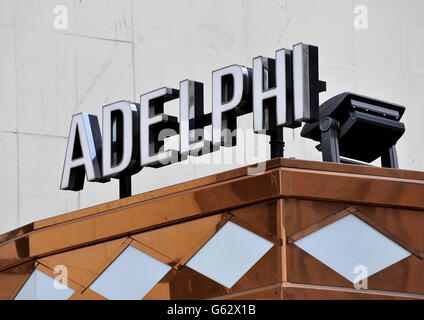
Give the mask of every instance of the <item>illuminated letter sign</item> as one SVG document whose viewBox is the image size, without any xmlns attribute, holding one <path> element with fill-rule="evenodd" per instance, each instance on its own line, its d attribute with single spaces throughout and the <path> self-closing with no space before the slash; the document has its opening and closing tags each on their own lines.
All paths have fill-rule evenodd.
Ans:
<svg viewBox="0 0 424 320">
<path fill-rule="evenodd" d="M 229 66 L 212 72 L 212 114 L 204 114 L 203 83 L 191 80 L 180 81 L 179 90 L 166 87 L 141 95 L 139 104 L 126 101 L 119 101 L 103 107 L 103 138 L 100 132 L 97 116 L 85 114 L 75 115 L 72 119 L 60 189 L 77 191 L 83 189 L 85 175 L 88 181 L 105 182 L 110 178 L 123 179 L 129 177 L 145 167 L 159 167 L 187 159 L 188 155 L 195 156 L 218 150 L 223 146 L 231 147 L 236 145 L 237 117 L 253 111 L 253 127 L 256 132 L 271 134 L 271 143 L 282 146 L 282 127 L 296 128 L 303 122 L 310 122 L 318 120 L 318 93 L 325 90 L 324 83 L 318 80 L 318 47 L 298 43 L 292 50 L 283 49 L 276 51 L 275 58 L 258 57 L 253 59 L 253 68 L 237 65 Z M 165 103 L 174 99 L 179 99 L 180 107 L 180 121 L 175 117 L 165 113 Z M 179 150 L 164 150 L 164 138 L 179 134 L 180 144 Z M 204 136 L 204 127 L 208 125 L 212 125 L 212 141 L 205 141 Z M 274 142 L 273 136 L 278 137 Z"/>
</svg>

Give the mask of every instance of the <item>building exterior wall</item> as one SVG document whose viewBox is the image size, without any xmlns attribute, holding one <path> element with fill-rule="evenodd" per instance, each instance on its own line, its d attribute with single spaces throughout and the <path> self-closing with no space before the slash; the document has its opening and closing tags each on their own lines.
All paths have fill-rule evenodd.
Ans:
<svg viewBox="0 0 424 320">
<path fill-rule="evenodd" d="M 273 159 L 266 162 L 264 174 L 251 176 L 247 167 L 236 169 L 100 205 L 39 221 L 0 236 L 0 299 L 69 299 L 73 300 L 98 299 L 174 300 L 199 299 L 424 299 L 424 234 L 420 231 L 424 218 L 424 172 L 418 172 L 289 159 Z M 69 286 L 60 289 L 60 284 Z"/>
<path fill-rule="evenodd" d="M 114 0 L 110 1 L 66 0 L 0 0 L 0 146 L 2 156 L 0 160 L 0 234 L 34 221 L 116 199 L 118 195 L 118 181 L 103 184 L 87 183 L 81 192 L 61 191 L 59 187 L 71 115 L 81 112 L 97 115 L 100 122 L 102 106 L 120 100 L 138 101 L 141 94 L 163 86 L 178 88 L 179 81 L 187 78 L 205 83 L 205 109 L 211 111 L 211 72 L 227 65 L 240 64 L 251 66 L 252 58 L 261 55 L 273 57 L 275 50 L 303 42 L 320 46 L 320 79 L 327 81 L 327 92 L 320 95 L 322 102 L 340 92 L 351 91 L 405 105 L 407 110 L 403 119 L 407 130 L 398 145 L 400 168 L 424 171 L 424 149 L 421 142 L 422 128 L 421 123 L 424 81 L 423 32 L 424 26 L 421 15 L 424 5 L 421 0 L 283 0 L 279 1 L 223 0 L 182 0 L 176 1 Z M 253 158 L 253 143 L 251 139 L 236 149 L 239 154 L 249 155 L 240 163 L 212 164 L 197 158 L 198 164 L 181 163 L 159 169 L 144 169 L 133 177 L 133 194 L 141 193 L 269 158 L 269 153 Z M 286 129 L 286 157 L 319 161 L 322 155 L 314 149 L 315 143 L 300 137 L 300 129 Z M 358 29 L 355 10 L 362 4 L 368 11 L 368 29 Z M 57 30 L 57 8 L 66 8 L 68 27 Z M 252 116 L 248 115 L 238 120 L 241 128 L 252 129 Z M 178 103 L 171 103 L 168 110 L 177 115 Z"/>
</svg>

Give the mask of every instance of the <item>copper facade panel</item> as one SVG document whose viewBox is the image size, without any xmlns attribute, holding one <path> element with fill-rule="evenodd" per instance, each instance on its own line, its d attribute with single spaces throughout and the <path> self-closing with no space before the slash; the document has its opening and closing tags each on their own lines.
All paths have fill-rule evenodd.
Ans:
<svg viewBox="0 0 424 320">
<path fill-rule="evenodd" d="M 255 233 L 264 238 L 276 244 L 280 244 L 280 235 L 278 234 L 277 215 L 278 214 L 277 207 L 277 200 L 269 202 L 261 203 L 237 209 L 231 211 L 232 216 L 231 221 L 250 231 Z"/>
<path fill-rule="evenodd" d="M 249 167 L 256 167 L 256 165 L 250 165 L 245 167 L 239 168 L 209 176 L 186 182 L 134 196 L 129 198 L 118 200 L 92 207 L 42 220 L 34 223 L 34 229 L 38 229 L 72 220 L 110 210 L 116 209 L 139 202 L 169 195 L 173 193 L 184 191 L 232 179 L 235 179 L 246 175 Z M 345 173 L 397 178 L 398 179 L 406 179 L 424 181 L 424 174 L 423 172 L 362 166 L 313 161 L 288 159 L 281 158 L 279 159 L 273 159 L 266 161 L 266 170 L 271 170 L 278 167 L 311 170 L 318 170 L 339 173 Z"/>
<path fill-rule="evenodd" d="M 404 292 L 424 295 L 424 261 L 413 255 L 375 274 L 368 278 L 368 288 L 376 290 L 387 290 L 399 292 Z"/>
<path fill-rule="evenodd" d="M 29 236 L 25 235 L 27 236 L 22 236 L 15 240 L 10 240 L 4 243 L 5 244 L 0 244 L 0 270 L 5 269 L 24 262 L 31 260 L 30 255 L 29 240 Z"/>
<path fill-rule="evenodd" d="M 286 199 L 279 199 L 277 202 L 277 233 L 281 240 L 281 244 L 279 248 L 279 263 L 281 266 L 280 274 L 282 282 L 287 282 L 287 236 L 286 229 L 284 223 L 284 210 Z"/>
<path fill-rule="evenodd" d="M 228 294 L 228 289 L 218 283 L 184 265 L 180 270 L 171 269 L 168 273 L 144 298 L 144 300 L 160 299 L 158 300 L 167 299 L 183 300 L 198 299 L 203 299 Z"/>
<path fill-rule="evenodd" d="M 52 278 L 52 282 L 56 279 L 59 283 L 63 283 L 67 285 L 68 287 L 73 289 L 77 292 L 83 292 L 84 288 L 79 284 L 73 281 L 68 277 L 63 277 L 65 276 L 61 275 L 53 270 L 40 263 L 38 263 L 36 268 L 40 271 Z"/>
<path fill-rule="evenodd" d="M 13 299 L 25 283 L 36 267 L 37 263 L 32 261 L 20 265 L 2 272 L 0 272 L 0 300 L 6 300 Z"/>
<path fill-rule="evenodd" d="M 386 179 L 383 177 L 373 177 L 369 176 L 338 173 L 331 173 L 320 171 L 311 171 L 299 169 L 281 169 L 283 178 L 290 181 L 289 185 L 282 190 L 282 196 L 298 197 L 308 199 L 318 199 L 332 201 L 368 204 L 410 208 L 424 208 L 424 181 L 416 181 L 412 183 L 396 181 L 395 179 Z M 325 188 L 322 186 L 325 182 Z"/>
<path fill-rule="evenodd" d="M 19 237 L 25 235 L 30 232 L 34 230 L 34 223 L 31 223 L 16 229 L 8 232 L 2 235 L 0 235 L 0 243 L 3 243 L 9 240 L 18 238 Z"/>
<path fill-rule="evenodd" d="M 30 273 L 31 259 L 41 261 L 39 267 L 53 278 L 55 265 L 65 265 L 68 269 L 68 278 L 77 292 L 70 299 L 98 299 L 103 298 L 87 288 L 129 244 L 175 267 L 147 294 L 146 299 L 246 298 L 328 298 L 349 299 L 364 295 L 368 298 L 416 298 L 423 293 L 423 261 L 417 258 L 424 250 L 424 235 L 419 228 L 423 225 L 424 197 L 424 174 L 406 171 L 284 159 L 276 159 L 267 163 L 268 172 L 248 177 L 246 168 L 239 169 L 86 209 L 35 223 L 0 236 L 0 278 L 7 286 L 0 285 L 0 297 L 9 297 L 24 283 Z M 353 284 L 293 244 L 286 245 L 287 238 L 298 239 L 352 212 L 390 238 L 416 254 L 377 273 L 368 279 L 368 291 L 355 291 Z M 228 220 L 233 222 L 271 241 L 275 244 L 230 290 L 184 265 Z"/>
<path fill-rule="evenodd" d="M 335 214 L 344 209 L 349 207 L 349 205 L 344 203 L 338 203 L 308 200 L 287 198 L 284 202 L 283 213 L 283 221 L 287 235 L 292 235 L 301 231 Z"/>
<path fill-rule="evenodd" d="M 358 205 L 356 206 L 362 214 L 368 217 L 380 225 L 385 227 L 389 231 L 397 237 L 401 239 L 417 250 L 417 251 L 424 252 L 424 232 L 422 232 L 423 220 L 424 211 L 414 210 L 409 210 L 397 208 L 381 207 Z"/>
<path fill-rule="evenodd" d="M 315 286 L 300 284 L 284 283 L 282 288 L 283 294 L 283 299 L 290 300 L 420 300 L 424 299 L 424 296 L 401 294 L 391 292 L 349 289 L 343 288 L 319 286 Z"/>
<path fill-rule="evenodd" d="M 231 216 L 228 214 L 220 214 L 201 218 L 195 220 L 181 223 L 130 236 L 138 242 L 168 258 L 173 263 L 173 267 L 177 267 L 187 261 L 206 243 Z"/>
<path fill-rule="evenodd" d="M 269 285 L 280 282 L 282 282 L 280 269 L 281 270 L 279 251 L 280 248 L 278 246 L 274 246 L 254 265 L 241 277 L 241 279 L 234 284 L 229 293 L 234 293 L 247 290 Z"/>
<path fill-rule="evenodd" d="M 107 300 L 107 299 L 95 292 L 89 289 L 87 289 L 82 292 L 82 293 L 75 291 L 74 294 L 67 300 Z"/>
<path fill-rule="evenodd" d="M 225 182 L 206 189 L 200 189 L 154 200 L 144 202 L 90 217 L 36 231 L 29 235 L 30 257 L 49 254 L 58 250 L 65 250 L 76 246 L 85 245 L 134 232 L 160 227 L 199 215 L 203 215 L 232 208 L 236 206 L 241 206 L 275 197 L 279 194 L 277 183 L 278 171 L 272 171 L 262 175 L 242 178 L 232 182 Z M 256 185 L 258 189 L 251 189 L 252 183 Z"/>
<path fill-rule="evenodd" d="M 280 166 L 286 168 L 291 168 L 311 170 L 315 170 L 326 171 L 330 173 L 340 173 L 362 175 L 367 175 L 379 177 L 389 177 L 401 180 L 413 180 L 424 181 L 424 172 L 398 169 L 375 167 L 369 166 L 335 163 L 294 159 L 290 159 L 280 158 Z"/>
<path fill-rule="evenodd" d="M 232 295 L 220 298 L 223 300 L 277 300 L 281 300 L 280 296 L 281 296 L 280 290 L 276 289 L 261 289 L 257 291 L 252 293 L 241 294 L 236 296 L 230 296 Z"/>
<path fill-rule="evenodd" d="M 405 249 L 418 257 L 418 258 L 423 259 L 423 256 L 421 252 L 412 246 L 401 238 L 396 235 L 386 228 L 386 226 L 379 223 L 378 223 L 374 220 L 368 216 L 363 214 L 360 210 L 356 210 L 353 214 L 374 228 L 387 237 L 401 246 Z"/>
<path fill-rule="evenodd" d="M 117 240 L 108 241 L 98 244 L 68 251 L 39 259 L 38 261 L 53 270 L 59 265 L 64 265 L 67 269 L 69 278 L 84 288 L 87 288 L 103 271 L 127 246 L 129 242 L 125 237 Z"/>
<path fill-rule="evenodd" d="M 209 300 L 280 300 L 282 297 L 282 283 L 278 283 L 272 285 L 254 289 L 248 290 L 227 295 L 216 297 Z"/>
<path fill-rule="evenodd" d="M 245 205 L 259 201 L 277 197 L 279 188 L 285 188 L 281 196 L 290 195 L 303 197 L 322 198 L 329 200 L 355 200 L 352 202 L 371 202 L 398 205 L 420 206 L 421 197 L 416 196 L 420 192 L 423 185 L 416 183 L 406 183 L 393 180 L 389 181 L 379 177 L 367 178 L 365 174 L 360 175 L 344 174 L 325 171 L 328 166 L 324 163 L 320 163 L 323 170 L 293 169 L 284 168 L 280 171 L 284 173 L 283 177 L 275 176 L 276 169 L 268 171 L 262 175 L 242 177 L 184 191 L 153 199 L 133 203 L 134 199 L 113 204 L 107 204 L 100 206 L 95 209 L 97 213 L 78 219 L 72 219 L 67 223 L 55 225 L 29 233 L 30 253 L 27 258 L 48 254 L 55 251 L 68 249 L 77 246 L 105 240 L 109 238 L 163 225 L 198 215 Z M 380 192 L 372 192 L 371 189 L 382 190 L 382 184 L 390 190 L 383 197 Z M 164 212 L 163 207 L 171 207 L 175 209 L 170 212 Z M 326 188 L 322 188 L 322 180 L 326 181 Z M 0 268 L 11 266 L 11 264 L 3 264 Z M 361 168 L 365 172 L 374 168 Z M 351 166 L 345 166 L 347 171 L 351 170 Z M 399 188 L 406 190 L 399 193 Z M 290 182 L 286 188 L 286 180 Z"/>
<path fill-rule="evenodd" d="M 143 299 L 144 300 L 170 300 L 171 298 L 170 285 L 169 281 L 164 280 L 156 284 Z"/>
<path fill-rule="evenodd" d="M 57 224 L 70 221 L 92 215 L 111 210 L 115 210 L 141 202 L 167 196 L 176 193 L 183 192 L 197 188 L 206 186 L 246 176 L 248 173 L 249 168 L 254 168 L 258 165 L 254 164 L 244 167 L 238 168 L 193 180 L 170 186 L 141 194 L 126 198 L 117 200 L 110 202 L 72 212 L 41 220 L 34 223 L 34 229 L 38 229 Z M 272 159 L 265 162 L 266 171 L 280 167 L 282 159 Z"/>
<path fill-rule="evenodd" d="M 346 216 L 350 214 L 351 214 L 351 210 L 344 209 L 340 211 L 327 217 L 319 221 L 318 222 L 307 227 L 294 234 L 288 236 L 288 242 L 289 244 L 294 242 L 320 229 Z"/>
<path fill-rule="evenodd" d="M 287 245 L 287 273 L 288 281 L 291 282 L 313 284 L 353 288 L 353 284 L 333 270 L 325 265 L 321 262 L 293 244 Z"/>
<path fill-rule="evenodd" d="M 177 262 L 172 260 L 170 257 L 166 256 L 159 252 L 149 247 L 134 240 L 131 242 L 131 246 L 141 251 L 165 264 L 169 265 L 171 267 L 175 267 L 177 263 Z"/>
</svg>

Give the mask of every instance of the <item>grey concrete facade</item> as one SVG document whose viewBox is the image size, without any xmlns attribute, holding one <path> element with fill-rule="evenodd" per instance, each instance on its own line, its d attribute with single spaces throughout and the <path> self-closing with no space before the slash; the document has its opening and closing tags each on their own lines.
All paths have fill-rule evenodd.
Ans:
<svg viewBox="0 0 424 320">
<path fill-rule="evenodd" d="M 327 92 L 320 96 L 322 102 L 340 92 L 351 91 L 405 105 L 407 110 L 403 119 L 408 130 L 398 145 L 400 167 L 405 169 L 424 170 L 423 128 L 420 117 L 424 115 L 424 49 L 422 12 L 424 4 L 423 0 L 276 0 L 264 1 L 242 0 L 109 0 L 0 0 L 0 213 L 0 234 L 31 222 L 118 198 L 117 180 L 106 184 L 86 183 L 82 192 L 60 191 L 59 186 L 71 116 L 79 111 L 97 115 L 101 121 L 102 106 L 120 100 L 138 101 L 141 94 L 163 86 L 178 88 L 179 82 L 187 78 L 205 83 L 205 110 L 211 109 L 211 71 L 236 63 L 251 66 L 253 57 L 260 55 L 272 57 L 276 49 L 289 48 L 300 41 L 320 47 L 320 79 L 327 81 Z M 199 158 L 196 164 L 181 163 L 159 169 L 144 169 L 133 178 L 133 193 L 140 193 L 265 159 L 270 155 L 263 154 L 254 159 L 251 139 L 237 148 L 237 152 L 248 154 L 244 162 L 211 165 Z M 313 142 L 300 138 L 300 129 L 286 129 L 286 156 L 312 160 L 321 160 Z M 68 28 L 60 29 L 55 26 L 57 5 L 66 8 Z M 367 28 L 357 28 L 357 5 L 363 5 L 368 13 Z M 239 120 L 240 128 L 252 128 L 252 116 L 246 116 Z M 176 115 L 178 103 L 171 103 L 168 110 Z M 262 145 L 268 145 L 262 136 Z"/>
</svg>

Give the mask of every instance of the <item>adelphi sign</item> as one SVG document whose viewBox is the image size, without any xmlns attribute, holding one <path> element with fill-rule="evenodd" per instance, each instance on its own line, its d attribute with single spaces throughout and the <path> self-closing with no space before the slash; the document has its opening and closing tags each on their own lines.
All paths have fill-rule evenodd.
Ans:
<svg viewBox="0 0 424 320">
<path fill-rule="evenodd" d="M 339 155 L 343 148 L 338 149 L 337 140 L 341 138 L 342 119 L 331 118 L 333 114 L 329 112 L 330 122 L 321 124 L 325 127 L 322 131 L 320 120 L 319 93 L 326 90 L 326 83 L 319 80 L 318 61 L 318 47 L 301 43 L 293 46 L 293 50 L 283 49 L 275 51 L 275 59 L 260 56 L 253 59 L 252 67 L 232 65 L 212 72 L 212 114 L 204 114 L 203 83 L 191 80 L 180 81 L 179 89 L 164 87 L 141 95 L 139 103 L 120 101 L 104 106 L 102 114 L 102 133 L 96 116 L 83 113 L 76 114 L 72 117 L 60 188 L 64 190 L 82 190 L 86 176 L 89 182 L 106 182 L 113 178 L 122 179 L 127 178 L 139 171 L 144 167 L 159 167 L 186 159 L 189 155 L 196 156 L 215 151 L 222 146 L 230 147 L 236 144 L 235 130 L 238 116 L 253 112 L 253 128 L 256 133 L 263 133 L 271 136 L 271 151 L 272 157 L 282 156 L 283 144 L 282 131 L 284 127 L 293 128 L 301 126 L 302 122 L 307 122 L 305 136 L 320 141 L 324 160 L 340 162 Z M 350 110 L 398 123 L 403 112 L 402 107 L 379 101 L 375 103 L 368 98 L 360 96 L 341 98 L 337 95 L 336 104 L 340 105 L 342 101 L 348 100 Z M 179 119 L 164 112 L 166 102 L 179 98 Z M 179 150 L 164 150 L 164 138 L 179 134 Z M 206 125 L 212 125 L 212 141 L 206 141 L 203 137 L 204 129 Z M 400 136 L 387 142 L 387 151 L 394 145 Z M 327 110 L 339 108 L 330 106 Z M 322 135 L 316 134 L 321 129 Z M 396 110 L 390 114 L 389 110 Z"/>
</svg>

